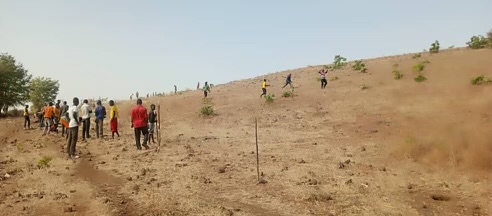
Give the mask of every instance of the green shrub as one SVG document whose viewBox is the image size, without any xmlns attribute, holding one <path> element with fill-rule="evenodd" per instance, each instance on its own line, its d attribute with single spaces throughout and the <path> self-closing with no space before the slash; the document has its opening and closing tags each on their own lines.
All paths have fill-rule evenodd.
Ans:
<svg viewBox="0 0 492 216">
<path fill-rule="evenodd" d="M 425 65 L 422 61 L 422 63 L 417 64 L 413 66 L 413 70 L 417 72 L 421 72 L 425 69 Z"/>
<path fill-rule="evenodd" d="M 200 112 L 202 115 L 211 116 L 209 115 L 214 115 L 215 113 L 212 105 L 208 104 L 204 105 L 200 110 Z"/>
<path fill-rule="evenodd" d="M 272 103 L 273 101 L 274 103 L 275 95 L 273 94 L 267 94 L 265 97 L 266 102 Z"/>
<path fill-rule="evenodd" d="M 415 54 L 411 57 L 414 59 L 420 58 L 421 57 L 421 53 L 416 53 L 418 54 Z"/>
<path fill-rule="evenodd" d="M 439 41 L 436 40 L 435 42 L 431 44 L 431 48 L 429 50 L 430 53 L 438 53 L 440 48 L 440 46 Z"/>
<path fill-rule="evenodd" d="M 290 91 L 285 91 L 284 93 L 283 91 L 282 97 L 291 97 L 292 96 L 292 92 Z"/>
<path fill-rule="evenodd" d="M 483 75 L 481 75 L 477 77 L 471 79 L 471 84 L 473 85 L 477 85 L 488 84 L 492 83 L 492 79 L 488 78 L 487 78 Z"/>
<path fill-rule="evenodd" d="M 479 49 L 486 48 L 489 44 L 489 39 L 484 37 L 485 36 L 480 35 L 479 36 L 475 36 L 471 37 L 470 41 L 465 44 L 467 44 L 469 48 L 474 49 Z"/>
<path fill-rule="evenodd" d="M 420 73 L 419 74 L 419 75 L 413 79 L 417 82 L 422 82 L 428 79 Z"/>
<path fill-rule="evenodd" d="M 336 55 L 334 58 L 333 65 L 331 66 L 326 67 L 326 69 L 329 69 L 333 71 L 334 70 L 342 69 L 346 64 L 347 66 L 347 59 L 339 55 Z"/>
<path fill-rule="evenodd" d="M 337 76 L 330 78 L 330 81 L 335 81 L 339 79 L 339 77 Z"/>
<path fill-rule="evenodd" d="M 38 168 L 48 167 L 50 166 L 49 164 L 50 162 L 53 158 L 49 156 L 43 156 L 43 158 L 38 161 Z"/>
<path fill-rule="evenodd" d="M 398 66 L 399 68 L 399 64 L 395 63 L 394 65 L 393 63 L 393 70 L 392 72 L 394 76 L 394 79 L 397 80 L 401 79 L 403 76 L 403 74 L 399 71 Z"/>
</svg>

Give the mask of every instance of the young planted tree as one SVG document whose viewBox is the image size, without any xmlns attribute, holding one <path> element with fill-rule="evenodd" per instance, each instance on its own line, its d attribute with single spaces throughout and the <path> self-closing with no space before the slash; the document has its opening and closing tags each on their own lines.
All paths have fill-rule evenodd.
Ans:
<svg viewBox="0 0 492 216">
<path fill-rule="evenodd" d="M 394 76 L 394 79 L 397 80 L 401 79 L 403 76 L 403 75 L 399 70 L 398 68 L 399 66 L 400 65 L 395 63 L 393 66 L 393 70 L 392 72 Z"/>
<path fill-rule="evenodd" d="M 32 76 L 28 74 L 27 70 L 23 68 L 22 64 L 16 62 L 15 58 L 13 56 L 6 54 L 0 54 L 0 107 L 5 114 L 7 112 L 9 107 L 19 105 L 27 101 L 28 97 L 29 87 L 29 83 Z"/>
<path fill-rule="evenodd" d="M 435 42 L 431 44 L 431 48 L 429 50 L 430 53 L 438 53 L 440 48 L 440 45 L 438 40 L 435 41 Z"/>
<path fill-rule="evenodd" d="M 334 58 L 333 64 L 332 66 L 327 68 L 327 69 L 331 69 L 333 72 L 333 70 L 342 69 L 346 64 L 347 66 L 347 59 L 339 55 L 336 55 Z"/>
<path fill-rule="evenodd" d="M 36 77 L 31 81 L 30 86 L 29 99 L 32 103 L 32 109 L 36 110 L 41 108 L 45 103 L 55 101 L 57 94 L 58 96 L 59 88 L 59 84 L 57 80 L 53 80 L 49 78 L 41 77 Z"/>
</svg>

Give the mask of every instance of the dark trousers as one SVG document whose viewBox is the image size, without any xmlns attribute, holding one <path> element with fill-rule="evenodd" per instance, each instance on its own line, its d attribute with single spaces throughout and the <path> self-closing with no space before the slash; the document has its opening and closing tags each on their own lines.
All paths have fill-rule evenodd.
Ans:
<svg viewBox="0 0 492 216">
<path fill-rule="evenodd" d="M 88 119 L 83 119 L 82 122 L 83 123 L 82 130 L 82 139 L 89 138 L 90 138 L 89 132 L 90 128 L 90 118 L 86 118 Z"/>
<path fill-rule="evenodd" d="M 24 127 L 25 129 L 27 124 L 27 128 L 28 128 L 32 127 L 30 125 L 30 117 L 28 116 L 24 116 Z"/>
<path fill-rule="evenodd" d="M 206 98 L 208 96 L 208 92 L 206 91 L 204 91 L 204 97 Z"/>
<path fill-rule="evenodd" d="M 148 140 L 148 127 L 146 126 L 147 127 L 135 128 L 134 129 L 135 133 L 135 137 L 137 149 L 141 149 L 140 138 L 141 134 L 145 135 L 144 136 L 144 140 L 143 142 L 144 148 L 147 144 Z"/>
<path fill-rule="evenodd" d="M 327 80 L 325 79 L 321 79 L 321 88 L 326 88 L 327 82 Z"/>
<path fill-rule="evenodd" d="M 103 136 L 103 120 L 105 119 L 97 119 L 96 126 L 96 132 L 97 138 L 99 138 Z"/>
<path fill-rule="evenodd" d="M 76 145 L 78 137 L 78 133 L 79 127 L 77 126 L 78 127 L 73 127 L 68 129 L 67 132 L 68 136 L 67 150 L 68 155 L 71 156 L 75 155 L 76 151 Z"/>
<path fill-rule="evenodd" d="M 262 88 L 262 94 L 259 96 L 262 97 L 262 96 L 267 94 L 267 89 L 266 88 Z"/>
</svg>

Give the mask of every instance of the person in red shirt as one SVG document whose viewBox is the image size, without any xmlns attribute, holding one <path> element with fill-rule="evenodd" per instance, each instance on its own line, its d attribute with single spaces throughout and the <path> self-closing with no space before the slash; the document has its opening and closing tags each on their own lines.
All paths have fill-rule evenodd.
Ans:
<svg viewBox="0 0 492 216">
<path fill-rule="evenodd" d="M 142 133 L 144 136 L 144 140 L 142 145 L 145 149 L 149 149 L 148 144 L 147 146 L 148 136 L 148 114 L 147 109 L 143 106 L 142 105 L 142 101 L 141 99 L 137 99 L 137 106 L 132 109 L 131 114 L 131 127 L 134 128 L 137 150 L 141 150 L 140 137 Z"/>
</svg>

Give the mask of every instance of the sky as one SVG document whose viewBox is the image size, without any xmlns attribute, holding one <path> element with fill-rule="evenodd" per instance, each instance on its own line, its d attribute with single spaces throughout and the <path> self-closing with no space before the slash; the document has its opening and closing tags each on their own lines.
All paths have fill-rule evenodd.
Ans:
<svg viewBox="0 0 492 216">
<path fill-rule="evenodd" d="M 151 92 L 171 92 L 176 84 L 179 90 L 196 87 L 197 82 L 209 81 L 215 85 L 284 70 L 331 63 L 334 55 L 340 54 L 350 60 L 417 52 L 427 49 L 434 40 L 439 40 L 442 48 L 465 45 L 472 35 L 484 34 L 492 28 L 492 0 L 420 0 L 406 1 L 384 0 L 346 0 L 342 1 L 316 0 L 210 0 L 206 1 L 196 0 L 144 0 L 140 1 L 120 0 L 0 0 L 0 52 L 12 55 L 34 76 L 49 77 L 60 81 L 59 99 L 108 97 L 112 99 L 126 99 L 137 90 L 142 95 Z"/>
</svg>

